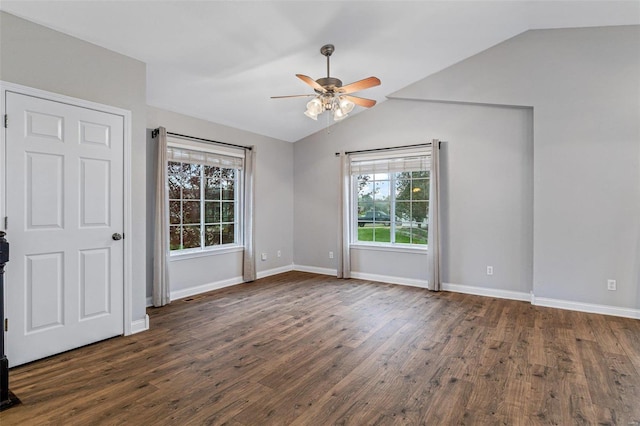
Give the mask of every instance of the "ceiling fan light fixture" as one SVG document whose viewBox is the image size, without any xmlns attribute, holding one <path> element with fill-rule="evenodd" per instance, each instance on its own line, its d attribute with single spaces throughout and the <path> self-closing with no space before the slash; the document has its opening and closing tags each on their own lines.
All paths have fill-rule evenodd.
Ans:
<svg viewBox="0 0 640 426">
<path fill-rule="evenodd" d="M 332 112 L 335 121 L 339 121 L 345 118 L 354 108 L 356 104 L 364 107 L 369 108 L 375 105 L 376 101 L 369 99 L 353 96 L 349 94 L 382 84 L 377 77 L 369 77 L 344 86 L 341 80 L 330 76 L 330 57 L 335 49 L 333 45 L 327 44 L 322 47 L 320 51 L 322 55 L 326 57 L 327 63 L 327 76 L 316 80 L 302 74 L 296 74 L 297 77 L 309 86 L 315 91 L 315 98 L 306 104 L 307 110 L 303 113 L 312 120 L 317 120 L 317 116 L 326 111 Z M 314 96 L 314 95 L 306 95 L 275 96 L 271 98 L 285 98 Z"/>
<path fill-rule="evenodd" d="M 304 116 L 305 115 L 310 118 L 317 121 L 317 114 L 316 114 L 308 109 L 304 112 Z"/>
<path fill-rule="evenodd" d="M 321 100 L 316 97 L 309 102 L 307 104 L 307 112 L 317 116 L 319 114 L 323 112 L 323 105 L 321 101 Z"/>
<path fill-rule="evenodd" d="M 344 111 L 340 108 L 336 108 L 334 111 L 334 116 L 333 114 L 334 121 L 340 121 L 347 117 L 348 115 L 347 113 L 343 112 Z"/>
<path fill-rule="evenodd" d="M 338 105 L 339 103 L 339 108 L 345 115 L 349 113 L 354 109 L 355 105 L 355 104 L 345 97 L 340 95 Z"/>
</svg>

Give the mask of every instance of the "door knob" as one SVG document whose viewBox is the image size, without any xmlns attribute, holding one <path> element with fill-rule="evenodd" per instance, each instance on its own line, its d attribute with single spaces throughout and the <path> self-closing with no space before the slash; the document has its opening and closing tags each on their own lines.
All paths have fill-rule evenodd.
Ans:
<svg viewBox="0 0 640 426">
<path fill-rule="evenodd" d="M 112 234 L 112 239 L 116 241 L 120 240 L 122 239 L 122 235 L 119 233 L 116 233 Z"/>
</svg>

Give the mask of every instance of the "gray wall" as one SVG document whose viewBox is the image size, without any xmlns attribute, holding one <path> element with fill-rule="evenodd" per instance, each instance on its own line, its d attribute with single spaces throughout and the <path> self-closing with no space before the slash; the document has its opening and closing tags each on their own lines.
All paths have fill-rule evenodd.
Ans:
<svg viewBox="0 0 640 426">
<path fill-rule="evenodd" d="M 133 322 L 145 317 L 145 284 L 147 280 L 145 266 L 145 229 L 146 205 L 145 201 L 146 179 L 145 169 L 136 165 L 144 164 L 146 154 L 145 131 L 146 89 L 146 65 L 141 62 L 0 11 L 0 80 L 126 109 L 132 112 L 132 144 L 131 153 L 132 167 L 133 255 L 132 271 L 133 275 Z"/>
<path fill-rule="evenodd" d="M 640 69 L 640 26 L 528 31 L 395 93 L 392 99 L 335 127 L 330 134 L 316 134 L 295 144 L 295 263 L 335 268 L 324 253 L 337 245 L 337 224 L 325 221 L 320 231 L 311 231 L 317 209 L 333 209 L 338 165 L 332 155 L 333 151 L 415 143 L 434 138 L 449 141 L 444 161 L 445 216 L 444 281 L 455 284 L 523 291 L 533 290 L 535 297 L 636 309 L 640 306 Z M 360 263 L 368 272 L 412 276 L 415 271 L 386 261 L 383 273 L 379 262 Z M 618 291 L 606 290 L 607 279 L 617 279 Z M 496 269 L 493 278 L 485 275 L 485 266 L 491 264 Z M 502 108 L 498 105 L 525 106 L 532 109 Z M 316 239 L 320 247 L 310 246 L 304 241 Z M 324 187 L 315 179 L 326 175 Z"/>
<path fill-rule="evenodd" d="M 640 26 L 614 27 L 529 31 L 398 92 L 394 96 L 415 98 L 534 106 L 534 294 L 539 297 L 640 309 L 640 48 Z M 616 292 L 606 291 L 607 279 L 616 279 L 619 287 Z"/>
<path fill-rule="evenodd" d="M 339 161 L 334 152 L 422 143 L 437 139 L 447 141 L 442 147 L 443 282 L 477 286 L 528 293 L 532 289 L 533 224 L 532 109 L 398 100 L 389 100 L 330 128 L 330 132 L 318 133 L 294 144 L 295 264 L 315 268 L 336 269 L 336 259 L 328 259 L 328 251 L 336 251 L 339 239 L 337 215 Z M 397 278 L 399 282 L 419 284 L 413 280 L 426 280 L 426 256 L 422 254 L 352 248 L 352 271 L 362 273 Z M 494 276 L 486 276 L 486 265 L 494 266 Z"/>
<path fill-rule="evenodd" d="M 147 232 L 153 204 L 147 178 L 153 175 L 153 157 L 145 129 L 163 125 L 171 131 L 258 147 L 256 243 L 258 254 L 266 252 L 270 260 L 257 262 L 259 273 L 295 265 L 335 270 L 335 259 L 329 259 L 328 252 L 337 250 L 338 235 L 336 210 L 338 165 L 334 152 L 418 143 L 436 138 L 446 141 L 443 151 L 443 277 L 448 283 L 521 292 L 533 291 L 536 297 L 640 309 L 640 55 L 638 26 L 528 31 L 397 92 L 386 102 L 296 143 L 291 144 L 166 111 L 145 107 L 146 70 L 143 63 L 13 16 L 0 11 L 0 79 L 24 85 L 132 110 L 133 124 L 132 158 L 133 166 L 134 321 L 144 317 L 145 297 L 149 292 L 152 233 Z M 354 268 L 357 272 L 415 280 L 423 279 L 422 255 L 353 249 Z M 176 284 L 185 288 L 240 276 L 239 255 L 233 254 L 212 259 L 205 257 L 173 267 Z M 618 280 L 618 291 L 607 292 L 606 279 Z M 494 276 L 486 276 L 486 265 L 494 266 Z"/>
<path fill-rule="evenodd" d="M 293 144 L 286 142 L 152 107 L 147 107 L 147 127 L 151 129 L 162 125 L 170 132 L 242 145 L 255 145 L 256 157 L 256 174 L 255 187 L 256 199 L 255 240 L 258 274 L 278 268 L 290 267 L 293 261 Z M 171 260 L 170 267 L 171 291 L 177 291 L 232 279 L 242 276 L 242 254 L 237 252 L 182 260 Z M 153 186 L 155 182 L 155 141 L 148 137 L 147 180 L 149 184 L 148 196 L 147 268 L 150 277 L 153 264 L 153 219 L 155 199 L 153 193 Z M 260 253 L 267 253 L 267 261 L 260 260 Z M 151 297 L 151 281 L 147 288 L 147 295 Z M 277 250 L 281 250 L 281 258 L 277 257 Z"/>
</svg>

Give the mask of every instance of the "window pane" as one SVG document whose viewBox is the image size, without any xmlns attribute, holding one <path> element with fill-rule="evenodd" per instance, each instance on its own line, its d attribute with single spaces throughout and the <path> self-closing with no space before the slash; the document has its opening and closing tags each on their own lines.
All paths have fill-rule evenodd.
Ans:
<svg viewBox="0 0 640 426">
<path fill-rule="evenodd" d="M 358 241 L 374 241 L 373 238 L 373 227 L 367 227 L 363 226 L 366 224 L 359 222 L 358 235 Z"/>
<path fill-rule="evenodd" d="M 225 244 L 234 243 L 235 238 L 234 229 L 234 225 L 232 224 L 225 224 L 221 226 L 222 234 L 222 244 Z"/>
<path fill-rule="evenodd" d="M 411 243 L 411 222 L 405 222 L 400 226 L 396 226 L 395 237 L 395 242 L 398 243 L 408 244 Z"/>
<path fill-rule="evenodd" d="M 202 165 L 194 164 L 183 163 L 182 166 L 183 174 L 184 172 L 186 178 L 183 183 L 183 188 L 182 195 L 184 199 L 200 199 L 200 194 L 201 178 L 200 174 Z"/>
<path fill-rule="evenodd" d="M 390 194 L 390 181 L 374 181 L 374 200 L 378 201 L 379 200 L 389 200 Z"/>
<path fill-rule="evenodd" d="M 221 177 L 225 179 L 233 181 L 234 179 L 235 181 L 236 174 L 236 170 L 234 169 L 225 168 L 221 169 Z"/>
<path fill-rule="evenodd" d="M 170 226 L 170 250 L 177 250 L 182 249 L 181 243 L 180 232 L 180 226 Z"/>
<path fill-rule="evenodd" d="M 193 224 L 200 223 L 200 201 L 184 201 L 182 208 L 183 220 L 183 224 Z"/>
<path fill-rule="evenodd" d="M 425 179 L 413 179 L 411 186 L 412 200 L 427 200 L 429 193 L 429 180 Z"/>
<path fill-rule="evenodd" d="M 387 226 L 385 227 L 377 225 L 373 228 L 374 234 L 374 238 L 372 239 L 376 242 L 389 242 L 391 241 L 390 236 L 390 228 Z"/>
<path fill-rule="evenodd" d="M 411 179 L 398 179 L 395 186 L 396 194 L 396 200 L 411 200 Z"/>
<path fill-rule="evenodd" d="M 225 200 L 234 200 L 234 193 L 235 195 L 234 187 L 235 182 L 232 180 L 223 180 L 222 183 L 222 199 Z"/>
<path fill-rule="evenodd" d="M 221 240 L 220 231 L 220 225 L 210 225 L 205 227 L 205 246 L 219 245 Z"/>
<path fill-rule="evenodd" d="M 408 201 L 397 201 L 396 203 L 395 212 L 396 218 L 401 221 L 407 221 L 411 220 L 411 203 Z"/>
<path fill-rule="evenodd" d="M 233 222 L 234 220 L 234 203 L 232 202 L 223 202 L 222 205 L 222 222 Z"/>
<path fill-rule="evenodd" d="M 374 202 L 373 217 L 373 221 L 379 225 L 385 224 L 388 226 L 391 219 L 389 215 L 390 209 L 390 203 L 386 202 Z"/>
<path fill-rule="evenodd" d="M 220 169 L 217 167 L 206 165 L 204 167 L 204 174 L 205 178 L 220 178 Z"/>
<path fill-rule="evenodd" d="M 181 202 L 179 201 L 170 201 L 169 204 L 169 208 L 170 224 L 179 224 L 182 222 L 180 221 L 181 215 Z"/>
<path fill-rule="evenodd" d="M 192 225 L 188 226 L 183 226 L 183 249 L 193 248 L 197 248 L 201 246 L 200 241 L 200 225 Z"/>
<path fill-rule="evenodd" d="M 205 204 L 205 223 L 216 223 L 220 222 L 220 202 L 211 202 L 207 201 Z"/>
<path fill-rule="evenodd" d="M 220 185 L 220 179 L 215 179 L 207 178 L 205 185 L 205 200 L 219 200 L 221 196 Z"/>
<path fill-rule="evenodd" d="M 428 231 L 427 226 L 419 223 L 411 229 L 412 233 L 412 244 L 420 244 L 427 245 Z"/>
<path fill-rule="evenodd" d="M 419 201 L 421 202 L 412 202 L 412 211 L 411 215 L 413 220 L 418 223 L 423 223 L 427 216 L 427 202 Z"/>
<path fill-rule="evenodd" d="M 358 180 L 358 198 L 361 199 L 373 200 L 374 187 L 373 182 L 366 180 Z"/>
<path fill-rule="evenodd" d="M 168 162 L 168 175 L 169 197 L 171 199 L 181 199 L 181 191 L 183 175 L 182 172 L 181 163 L 175 162 Z"/>
</svg>

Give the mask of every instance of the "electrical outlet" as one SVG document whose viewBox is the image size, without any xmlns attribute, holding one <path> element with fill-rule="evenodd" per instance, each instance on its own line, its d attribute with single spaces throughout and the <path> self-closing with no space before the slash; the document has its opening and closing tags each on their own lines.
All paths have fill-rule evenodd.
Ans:
<svg viewBox="0 0 640 426">
<path fill-rule="evenodd" d="M 487 266 L 486 270 L 486 274 L 489 275 L 493 275 L 493 266 Z"/>
<path fill-rule="evenodd" d="M 329 258 L 332 259 L 334 258 L 334 253 L 335 252 L 331 251 L 329 253 Z"/>
<path fill-rule="evenodd" d="M 280 249 L 279 251 L 278 249 L 277 253 L 277 257 L 280 258 L 282 254 Z"/>
<path fill-rule="evenodd" d="M 267 253 L 262 253 L 261 255 L 261 259 L 262 261 L 266 261 L 267 259 Z"/>
<path fill-rule="evenodd" d="M 616 280 L 610 279 L 608 279 L 607 282 L 607 288 L 609 291 L 613 291 L 617 290 L 617 284 Z"/>
</svg>

